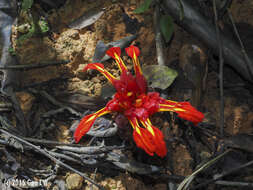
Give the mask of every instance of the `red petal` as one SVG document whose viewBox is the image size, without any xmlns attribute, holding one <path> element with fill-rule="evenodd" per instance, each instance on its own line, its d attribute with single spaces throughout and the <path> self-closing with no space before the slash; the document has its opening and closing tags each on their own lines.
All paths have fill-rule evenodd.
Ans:
<svg viewBox="0 0 253 190">
<path fill-rule="evenodd" d="M 161 131 L 157 128 L 153 126 L 148 118 L 144 120 L 140 120 L 142 124 L 146 129 L 152 136 L 152 142 L 155 146 L 155 152 L 158 156 L 163 157 L 165 157 L 167 153 L 167 150 L 166 145 L 164 141 L 164 137 Z"/>
<path fill-rule="evenodd" d="M 106 51 L 106 54 L 111 57 L 115 59 L 116 59 L 115 56 L 116 53 L 118 56 L 119 58 L 121 54 L 121 50 L 120 47 L 112 47 Z"/>
<path fill-rule="evenodd" d="M 92 63 L 88 64 L 88 65 L 84 67 L 83 71 L 87 71 L 88 69 L 92 69 L 100 71 L 96 68 L 101 67 L 99 68 L 104 69 L 104 65 L 100 63 Z"/>
<path fill-rule="evenodd" d="M 152 141 L 153 138 L 150 132 L 147 132 L 149 131 L 145 129 L 140 127 L 136 118 L 135 117 L 129 118 L 131 117 L 126 117 L 129 119 L 130 123 L 132 126 L 134 130 L 133 133 L 133 137 L 135 142 L 138 147 L 143 149 L 148 154 L 153 156 L 153 154 L 155 151 L 155 147 L 153 142 Z"/>
<path fill-rule="evenodd" d="M 138 47 L 132 45 L 127 48 L 125 48 L 125 50 L 129 57 L 130 56 L 132 58 L 134 58 L 134 52 L 137 58 L 140 54 L 140 51 Z"/>
<path fill-rule="evenodd" d="M 136 143 L 136 144 L 138 147 L 143 149 L 147 154 L 148 152 L 148 154 L 153 156 L 154 152 L 156 151 L 156 147 L 153 141 L 153 137 L 152 137 L 151 133 L 150 133 L 145 129 L 140 127 L 139 129 L 141 134 L 138 134 L 136 130 L 134 130 L 133 135 L 134 140 Z"/>
<path fill-rule="evenodd" d="M 203 118 L 204 118 L 204 114 L 200 112 L 193 107 L 191 106 L 189 102 L 182 102 L 181 105 L 182 103 L 182 108 L 187 111 L 183 112 L 175 112 L 178 113 L 178 116 L 184 119 L 192 122 L 196 125 L 201 122 L 202 122 Z"/>
<path fill-rule="evenodd" d="M 123 61 L 120 57 L 121 53 L 121 51 L 120 47 L 114 47 L 110 48 L 109 50 L 107 50 L 106 54 L 111 57 L 114 58 L 120 70 L 123 74 L 126 74 L 127 72 L 127 68 Z"/>
<path fill-rule="evenodd" d="M 138 123 L 137 119 L 134 117 L 130 119 L 128 118 L 134 130 L 133 133 L 133 137 L 135 142 L 138 147 L 142 149 L 148 154 L 152 156 L 155 152 L 158 156 L 162 157 L 166 156 L 167 152 L 166 144 L 165 143 L 163 139 L 163 135 L 161 131 L 158 129 L 152 126 L 148 118 L 146 121 L 147 122 L 142 122 L 142 123 L 145 128 L 141 128 Z"/>
<path fill-rule="evenodd" d="M 139 61 L 137 57 L 140 55 L 140 51 L 138 47 L 131 45 L 131 46 L 125 49 L 127 53 L 133 60 L 134 68 L 136 76 L 136 82 L 140 90 L 140 93 L 146 93 L 147 83 L 145 77 L 143 76 Z"/>
<path fill-rule="evenodd" d="M 133 138 L 137 146 L 138 147 L 142 149 L 148 154 L 151 156 L 155 155 L 154 154 L 154 149 L 150 149 L 149 145 L 147 145 L 147 140 L 143 140 L 145 139 L 139 135 L 136 131 L 133 131 Z M 152 144 L 151 145 L 152 147 Z"/>
<path fill-rule="evenodd" d="M 101 116 L 110 112 L 107 108 L 106 106 L 105 108 L 104 108 L 100 110 L 95 113 L 88 115 L 83 118 L 82 119 L 79 124 L 77 128 L 74 133 L 74 138 L 76 143 L 78 143 L 82 137 L 83 136 L 88 132 L 94 123 L 96 119 L 97 118 Z"/>
<path fill-rule="evenodd" d="M 155 139 L 154 141 L 156 145 L 156 154 L 161 157 L 165 157 L 167 154 L 167 150 L 166 143 L 165 143 L 163 134 L 158 128 L 154 127 L 152 127 L 154 131 L 155 135 Z"/>
<path fill-rule="evenodd" d="M 113 74 L 112 76 L 105 68 L 104 70 L 104 65 L 100 63 L 91 63 L 87 65 L 84 69 L 84 71 L 87 71 L 89 69 L 93 69 L 98 71 L 104 75 L 112 84 L 114 84 L 116 80 L 114 76 L 113 78 Z"/>
<path fill-rule="evenodd" d="M 77 128 L 75 131 L 74 136 L 75 142 L 78 143 L 82 137 L 83 136 L 88 132 L 94 123 L 97 117 L 95 112 L 94 114 L 92 114 L 88 115 L 83 118 L 82 119 Z"/>
<path fill-rule="evenodd" d="M 200 121 L 201 123 L 204 117 L 204 114 L 195 109 L 189 102 L 175 102 L 171 101 L 167 100 L 169 101 L 163 101 L 163 103 L 158 105 L 160 106 L 158 110 L 159 111 L 169 111 L 176 112 L 180 118 L 193 122 L 196 126 Z"/>
</svg>

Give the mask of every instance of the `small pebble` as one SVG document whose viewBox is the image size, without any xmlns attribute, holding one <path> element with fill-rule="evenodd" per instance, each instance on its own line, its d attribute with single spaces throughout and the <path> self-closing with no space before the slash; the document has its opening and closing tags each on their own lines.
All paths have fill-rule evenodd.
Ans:
<svg viewBox="0 0 253 190">
<path fill-rule="evenodd" d="M 98 77 L 95 77 L 90 80 L 95 83 L 99 83 L 100 81 Z"/>
<path fill-rule="evenodd" d="M 70 190 L 79 190 L 82 186 L 83 182 L 83 178 L 80 175 L 76 174 L 70 174 L 66 179 L 67 189 Z"/>
</svg>

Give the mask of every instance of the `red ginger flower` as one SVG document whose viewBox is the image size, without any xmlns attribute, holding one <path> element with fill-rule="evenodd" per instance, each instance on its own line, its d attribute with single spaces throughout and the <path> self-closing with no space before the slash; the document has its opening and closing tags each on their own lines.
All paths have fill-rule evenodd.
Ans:
<svg viewBox="0 0 253 190">
<path fill-rule="evenodd" d="M 130 73 L 120 57 L 121 51 L 120 47 L 111 47 L 106 53 L 115 60 L 121 72 L 120 79 L 114 78 L 109 72 L 105 70 L 103 64 L 99 63 L 92 63 L 87 65 L 83 70 L 94 69 L 100 72 L 110 81 L 117 91 L 114 96 L 113 99 L 108 102 L 105 107 L 95 113 L 85 116 L 79 124 L 74 134 L 75 141 L 79 142 L 82 136 L 84 136 L 91 128 L 97 118 L 105 114 L 113 112 L 119 112 L 124 114 L 128 119 L 133 129 L 133 138 L 137 146 L 143 149 L 147 153 L 152 156 L 156 153 L 158 156 L 163 157 L 168 153 L 162 132 L 157 128 L 152 125 L 149 119 L 149 116 L 157 112 L 164 111 L 171 111 L 177 113 L 179 117 L 197 124 L 203 120 L 204 115 L 191 106 L 189 102 L 177 102 L 161 98 L 157 92 L 147 92 L 147 83 L 145 77 L 143 76 L 138 57 L 141 51 L 135 46 L 131 46 L 126 49 L 127 54 L 131 57 L 134 65 L 135 77 Z"/>
</svg>

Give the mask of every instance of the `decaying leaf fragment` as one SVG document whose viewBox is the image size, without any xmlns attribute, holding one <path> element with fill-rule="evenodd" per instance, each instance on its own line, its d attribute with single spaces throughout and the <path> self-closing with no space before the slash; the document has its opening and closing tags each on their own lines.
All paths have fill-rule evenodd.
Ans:
<svg viewBox="0 0 253 190">
<path fill-rule="evenodd" d="M 147 66 L 142 67 L 143 73 L 148 82 L 149 86 L 155 88 L 159 88 L 163 90 L 169 87 L 173 82 L 177 76 L 178 75 L 177 71 L 174 70 L 166 66 L 160 65 L 147 65 Z"/>
</svg>

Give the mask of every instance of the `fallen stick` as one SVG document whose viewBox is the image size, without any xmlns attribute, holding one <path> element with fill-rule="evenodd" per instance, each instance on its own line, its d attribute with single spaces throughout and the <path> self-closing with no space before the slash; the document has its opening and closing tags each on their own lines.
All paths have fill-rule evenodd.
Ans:
<svg viewBox="0 0 253 190">
<path fill-rule="evenodd" d="M 28 69 L 26 70 L 31 69 L 35 69 L 42 68 L 50 66 L 56 66 L 69 63 L 69 61 L 67 60 L 60 60 L 62 61 L 48 62 L 34 64 L 30 64 L 18 65 L 0 66 L 1 71 L 2 70 L 19 70 Z"/>
</svg>

